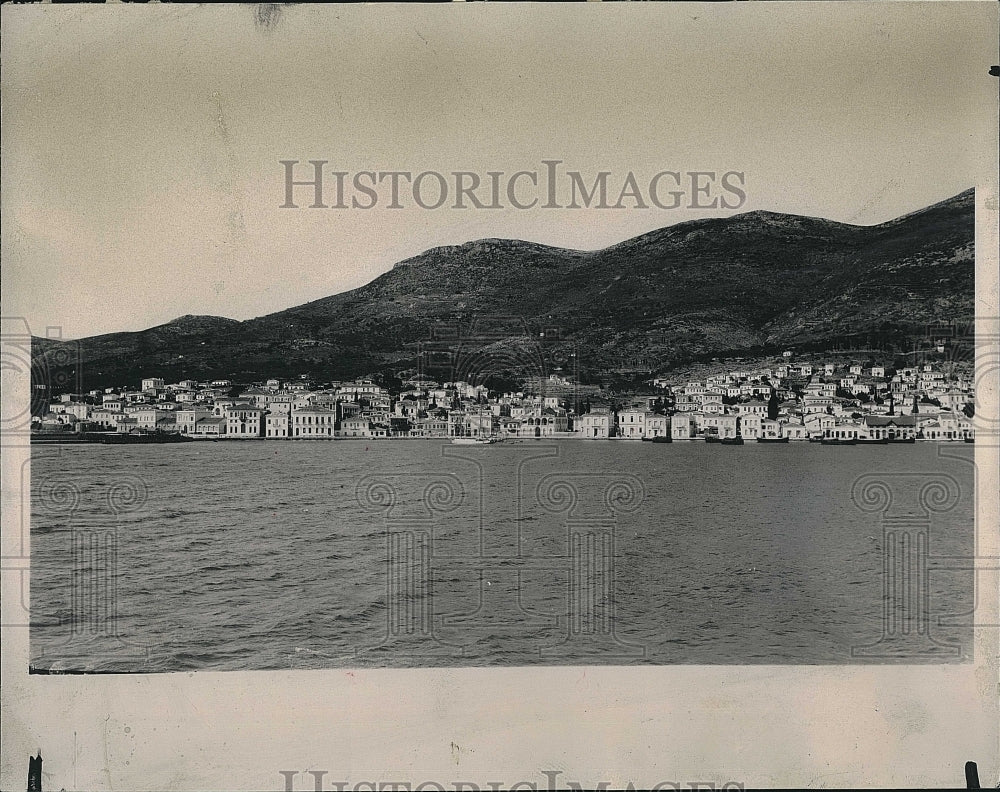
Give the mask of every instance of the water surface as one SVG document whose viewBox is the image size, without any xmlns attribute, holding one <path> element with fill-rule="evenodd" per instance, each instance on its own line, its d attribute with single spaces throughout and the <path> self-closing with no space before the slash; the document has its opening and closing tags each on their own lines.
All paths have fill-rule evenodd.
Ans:
<svg viewBox="0 0 1000 792">
<path fill-rule="evenodd" d="M 117 447 L 96 445 L 34 448 L 32 463 L 31 665 L 38 671 L 156 671 L 561 664 L 944 662 L 970 660 L 972 647 L 967 614 L 972 608 L 973 502 L 972 446 L 938 445 L 827 447 L 811 444 L 723 446 L 604 441 L 523 442 L 482 448 L 404 441 L 239 441 Z M 885 538 L 880 512 L 863 511 L 852 498 L 854 483 L 867 474 L 889 481 L 894 510 L 921 517 L 919 490 L 935 479 L 957 495 L 945 511 L 931 513 L 926 588 L 929 633 L 916 635 L 916 622 L 885 622 L 883 561 Z"/>
</svg>

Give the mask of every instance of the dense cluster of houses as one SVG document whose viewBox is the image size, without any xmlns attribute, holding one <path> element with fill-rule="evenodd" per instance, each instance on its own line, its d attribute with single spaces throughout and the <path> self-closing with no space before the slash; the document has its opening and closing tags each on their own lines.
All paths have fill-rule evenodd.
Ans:
<svg viewBox="0 0 1000 792">
<path fill-rule="evenodd" d="M 158 378 L 148 378 L 135 390 L 93 392 L 84 396 L 65 394 L 51 405 L 51 412 L 38 421 L 39 428 L 56 428 L 69 424 L 92 431 L 143 432 L 174 432 L 202 439 L 296 438 L 303 439 L 422 437 L 548 437 L 569 433 L 569 416 L 559 397 L 513 393 L 491 398 L 486 387 L 463 382 L 441 384 L 427 380 L 412 381 L 395 394 L 369 380 L 330 384 L 319 389 L 304 381 L 285 383 L 276 380 L 236 390 L 228 379 L 202 383 L 187 380 L 171 385 Z"/>
<path fill-rule="evenodd" d="M 896 370 L 881 365 L 788 363 L 771 367 L 726 372 L 670 388 L 673 399 L 670 427 L 671 437 L 676 440 L 708 436 L 800 440 L 821 438 L 840 439 L 896 439 L 963 440 L 974 436 L 972 409 L 974 397 L 971 375 L 953 370 L 946 373 L 932 363 Z M 656 380 L 654 385 L 667 386 L 667 382 Z"/>
<path fill-rule="evenodd" d="M 145 378 L 138 389 L 110 389 L 82 394 L 63 394 L 35 424 L 38 430 L 112 431 L 122 433 L 169 432 L 205 439 L 455 438 L 527 438 L 560 437 L 687 440 L 723 438 L 808 440 L 817 438 L 962 440 L 973 437 L 971 377 L 951 371 L 947 374 L 932 364 L 894 371 L 878 365 L 787 363 L 771 367 L 729 371 L 686 383 L 652 380 L 644 393 L 609 399 L 597 394 L 583 402 L 573 384 L 555 375 L 531 392 L 491 393 L 484 385 L 412 379 L 394 393 L 370 380 L 329 383 L 320 388 L 305 380 L 286 382 L 275 380 L 239 388 L 227 380 L 166 384 L 162 378 Z"/>
</svg>

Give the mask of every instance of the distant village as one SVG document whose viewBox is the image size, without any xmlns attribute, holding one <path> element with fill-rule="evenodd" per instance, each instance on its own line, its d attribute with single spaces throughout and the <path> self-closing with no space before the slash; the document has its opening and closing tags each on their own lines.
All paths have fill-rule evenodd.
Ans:
<svg viewBox="0 0 1000 792">
<path fill-rule="evenodd" d="M 663 378 L 649 380 L 639 393 L 610 394 L 595 386 L 581 386 L 557 374 L 533 380 L 515 392 L 495 392 L 467 381 L 439 382 L 416 376 L 391 389 L 367 379 L 317 384 L 307 378 L 236 385 L 229 380 L 165 382 L 161 377 L 145 378 L 134 388 L 95 390 L 85 394 L 63 394 L 32 422 L 37 437 L 55 439 L 57 433 L 177 436 L 194 439 L 289 439 L 476 438 L 480 439 L 567 438 L 679 441 L 742 439 L 762 442 L 817 441 L 973 441 L 973 384 L 970 372 L 931 363 L 896 370 L 879 365 L 798 362 L 787 352 L 782 363 L 743 370 L 725 370 L 696 381 L 678 382 Z"/>
</svg>

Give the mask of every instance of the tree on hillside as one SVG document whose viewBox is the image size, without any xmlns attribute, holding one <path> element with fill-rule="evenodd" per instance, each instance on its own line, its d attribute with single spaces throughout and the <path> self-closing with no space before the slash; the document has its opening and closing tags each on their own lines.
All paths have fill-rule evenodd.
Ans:
<svg viewBox="0 0 1000 792">
<path fill-rule="evenodd" d="M 771 395 L 768 401 L 767 408 L 767 415 L 769 420 L 776 420 L 779 413 L 779 401 L 776 390 L 772 388 Z"/>
</svg>

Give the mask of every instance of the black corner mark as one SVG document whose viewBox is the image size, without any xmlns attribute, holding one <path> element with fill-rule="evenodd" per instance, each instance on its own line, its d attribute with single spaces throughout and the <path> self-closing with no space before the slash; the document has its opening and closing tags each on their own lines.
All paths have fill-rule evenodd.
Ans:
<svg viewBox="0 0 1000 792">
<path fill-rule="evenodd" d="M 975 761 L 968 761 L 965 765 L 965 772 L 967 789 L 980 789 L 980 784 L 977 765 Z"/>
<path fill-rule="evenodd" d="M 42 792 L 42 757 L 39 749 L 37 757 L 29 757 L 29 764 L 27 782 L 27 792 Z"/>
<path fill-rule="evenodd" d="M 1000 65 L 995 65 L 990 68 L 989 73 L 991 76 L 1000 77 Z"/>
</svg>

